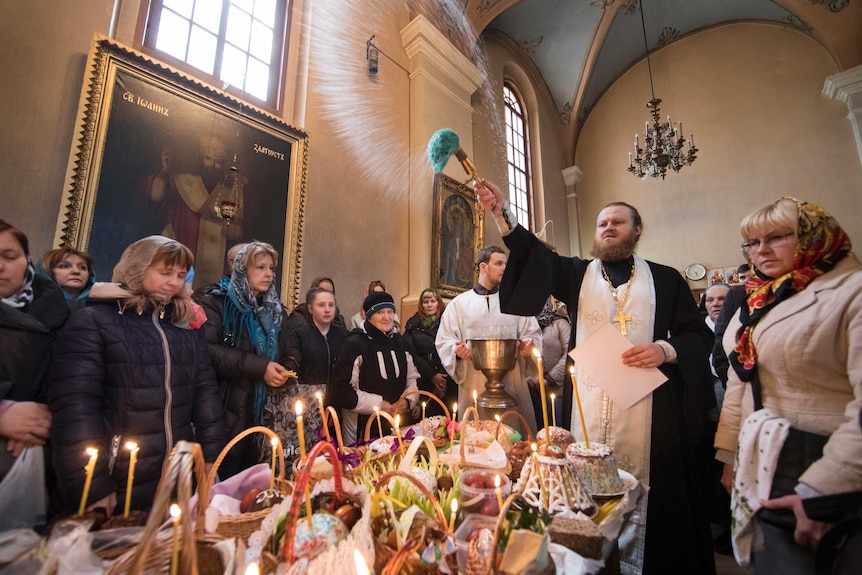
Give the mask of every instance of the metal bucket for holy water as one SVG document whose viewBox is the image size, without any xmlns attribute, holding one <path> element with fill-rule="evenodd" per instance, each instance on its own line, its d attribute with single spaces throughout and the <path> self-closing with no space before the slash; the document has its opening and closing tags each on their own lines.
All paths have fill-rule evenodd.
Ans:
<svg viewBox="0 0 862 575">
<path fill-rule="evenodd" d="M 477 400 L 480 418 L 485 419 L 493 419 L 493 414 L 501 414 L 508 409 L 517 409 L 518 404 L 515 398 L 505 391 L 502 379 L 509 371 L 515 367 L 518 355 L 519 339 L 470 339 L 472 354 L 472 361 L 474 368 L 483 372 L 487 379 L 485 386 L 486 391 L 481 394 Z"/>
</svg>

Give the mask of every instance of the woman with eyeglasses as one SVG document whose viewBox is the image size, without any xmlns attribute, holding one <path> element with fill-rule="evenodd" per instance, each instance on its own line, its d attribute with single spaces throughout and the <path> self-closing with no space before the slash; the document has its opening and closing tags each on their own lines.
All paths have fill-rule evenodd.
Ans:
<svg viewBox="0 0 862 575">
<path fill-rule="evenodd" d="M 70 311 L 76 311 L 83 306 L 95 281 L 95 275 L 93 271 L 93 259 L 85 252 L 66 247 L 48 251 L 42 257 L 41 263 L 36 267 L 36 273 L 53 281 L 61 288 Z"/>
<path fill-rule="evenodd" d="M 862 439 L 856 418 L 862 405 L 862 265 L 851 251 L 851 240 L 831 215 L 818 205 L 784 197 L 746 216 L 740 224 L 743 250 L 757 271 L 746 283 L 747 300 L 727 328 L 723 342 L 730 359 L 727 388 L 715 441 L 718 459 L 726 464 L 722 482 L 732 495 L 733 545 L 737 561 L 746 565 L 753 554 L 756 573 L 814 573 L 814 548 L 831 525 L 809 520 L 802 506 L 802 499 L 862 489 Z"/>
</svg>

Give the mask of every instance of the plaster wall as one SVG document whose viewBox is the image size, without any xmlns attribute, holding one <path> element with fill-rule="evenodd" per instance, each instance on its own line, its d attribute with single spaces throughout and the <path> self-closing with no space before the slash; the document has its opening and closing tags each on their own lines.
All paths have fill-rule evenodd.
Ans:
<svg viewBox="0 0 862 575">
<path fill-rule="evenodd" d="M 482 176 L 498 184 L 506 193 L 508 182 L 506 154 L 505 125 L 502 104 L 502 87 L 505 80 L 513 82 L 522 98 L 527 117 L 534 203 L 534 231 L 540 231 L 548 219 L 554 222 L 548 225 L 543 239 L 550 244 L 562 255 L 570 255 L 568 208 L 566 202 L 566 188 L 561 171 L 566 167 L 559 138 L 561 125 L 559 117 L 539 76 L 532 71 L 521 55 L 498 37 L 483 37 L 487 91 L 480 90 L 474 97 L 474 141 L 476 159 Z M 486 218 L 485 230 L 486 244 L 495 243 L 502 246 L 502 239 L 492 218 Z M 499 98 L 501 103 L 496 107 L 488 105 L 488 100 L 491 96 Z"/>
<path fill-rule="evenodd" d="M 829 99 L 822 91 L 825 78 L 839 71 L 829 54 L 815 41 L 792 29 L 766 24 L 745 23 L 717 27 L 684 39 L 651 55 L 656 97 L 662 98 L 662 117 L 670 114 L 673 122 L 683 121 L 684 133 L 693 132 L 700 151 L 696 162 L 679 173 L 670 172 L 665 181 L 649 178 L 643 182 L 625 171 L 636 130 L 643 143 L 643 125 L 648 116 L 645 104 L 650 98 L 646 61 L 639 63 L 620 78 L 599 101 L 588 118 L 577 145 L 576 163 L 584 172 L 577 187 L 582 245 L 586 253 L 591 245 L 596 215 L 607 202 L 623 200 L 639 208 L 646 226 L 637 252 L 642 256 L 681 269 L 696 261 L 709 268 L 742 264 L 738 222 L 749 212 L 785 194 L 819 203 L 836 217 L 856 242 L 862 241 L 862 210 L 858 209 L 862 171 L 845 103 Z M 706 287 L 704 281 L 691 283 L 692 288 Z"/>
</svg>

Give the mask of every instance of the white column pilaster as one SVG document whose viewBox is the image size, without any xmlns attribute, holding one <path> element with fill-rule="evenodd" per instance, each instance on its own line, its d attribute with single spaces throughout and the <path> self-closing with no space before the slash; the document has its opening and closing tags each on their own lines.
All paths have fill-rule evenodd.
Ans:
<svg viewBox="0 0 862 575">
<path fill-rule="evenodd" d="M 851 122 L 860 159 L 862 163 L 862 65 L 860 65 L 831 76 L 826 79 L 823 90 L 829 97 L 845 102 L 849 111 L 848 117 Z"/>
<path fill-rule="evenodd" d="M 426 150 L 429 139 L 439 129 L 450 128 L 459 135 L 461 147 L 470 155 L 472 151 L 472 114 L 471 97 L 484 80 L 478 68 L 422 15 L 415 17 L 401 32 L 402 42 L 409 59 L 410 77 L 410 141 L 411 171 L 409 181 L 409 275 L 408 296 L 402 298 L 401 305 L 405 312 L 414 310 L 421 291 L 431 285 L 431 264 L 433 249 L 433 174 L 426 158 Z M 457 179 L 463 180 L 466 176 L 460 164 L 453 157 L 444 172 Z"/>
<path fill-rule="evenodd" d="M 579 215 L 577 199 L 576 185 L 580 180 L 582 176 L 582 171 L 578 166 L 574 165 L 561 170 L 566 187 L 566 194 L 568 210 L 570 245 L 571 255 L 575 257 L 582 257 L 580 247 L 580 230 Z"/>
</svg>

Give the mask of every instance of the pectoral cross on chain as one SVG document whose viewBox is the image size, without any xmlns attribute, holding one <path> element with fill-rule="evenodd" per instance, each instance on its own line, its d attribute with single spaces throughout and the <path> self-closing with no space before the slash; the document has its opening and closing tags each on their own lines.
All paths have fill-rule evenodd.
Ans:
<svg viewBox="0 0 862 575">
<path fill-rule="evenodd" d="M 619 323 L 620 332 L 623 336 L 627 336 L 627 328 L 626 323 L 631 322 L 633 318 L 630 316 L 626 316 L 622 310 L 623 309 L 618 309 L 618 312 L 616 316 L 612 318 L 615 323 Z"/>
</svg>

